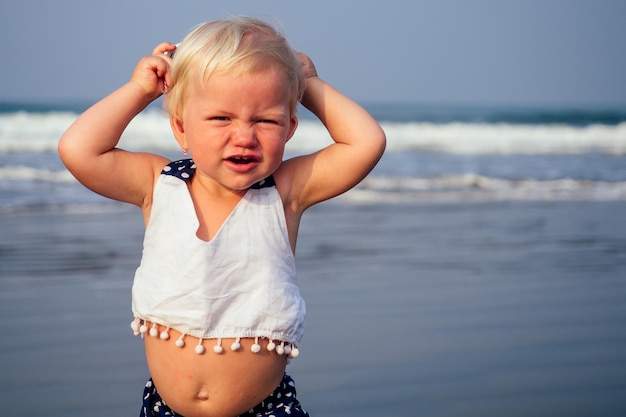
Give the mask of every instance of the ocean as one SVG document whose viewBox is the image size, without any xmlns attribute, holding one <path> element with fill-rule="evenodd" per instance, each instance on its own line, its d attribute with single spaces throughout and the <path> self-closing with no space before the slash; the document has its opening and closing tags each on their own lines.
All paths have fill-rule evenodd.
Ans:
<svg viewBox="0 0 626 417">
<path fill-rule="evenodd" d="M 307 305 L 306 330 L 299 356 L 287 368 L 296 381 L 299 399 L 313 417 L 448 417 L 521 416 L 616 417 L 626 414 L 626 108 L 486 107 L 398 104 L 366 105 L 383 126 L 389 145 L 380 163 L 361 184 L 344 195 L 309 209 L 302 220 L 296 256 L 299 284 Z M 138 415 L 144 385 L 148 375 L 140 340 L 131 333 L 130 287 L 141 253 L 143 222 L 139 209 L 107 200 L 82 188 L 63 167 L 55 151 L 58 139 L 86 104 L 11 104 L 0 104 L 0 335 L 0 415 L 38 417 L 93 417 Z M 157 105 L 138 116 L 123 136 L 121 147 L 155 151 L 174 159 L 183 157 L 169 130 L 168 121 Z M 322 126 L 303 110 L 298 131 L 288 144 L 287 157 L 318 148 L 330 141 Z"/>
<path fill-rule="evenodd" d="M 480 107 L 408 105 L 372 105 L 367 107 L 383 126 L 388 138 L 388 149 L 378 166 L 366 180 L 346 197 L 353 200 L 376 202 L 421 202 L 550 201 L 613 201 L 626 199 L 626 109 L 584 109 Z M 79 186 L 61 164 L 56 153 L 56 144 L 63 132 L 86 106 L 78 104 L 67 105 L 0 104 L 0 211 L 108 204 L 104 200 Z M 172 158 L 183 157 L 170 131 L 167 118 L 157 105 L 133 120 L 119 145 L 132 150 L 140 149 L 162 153 Z M 330 141 L 322 125 L 302 111 L 301 121 L 295 137 L 288 143 L 287 157 L 322 147 Z"/>
</svg>

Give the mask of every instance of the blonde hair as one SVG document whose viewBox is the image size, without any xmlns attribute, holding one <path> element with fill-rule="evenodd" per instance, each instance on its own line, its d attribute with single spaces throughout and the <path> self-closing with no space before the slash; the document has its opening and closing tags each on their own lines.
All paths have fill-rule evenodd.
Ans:
<svg viewBox="0 0 626 417">
<path fill-rule="evenodd" d="M 237 75 L 243 75 L 275 68 L 284 72 L 290 91 L 290 110 L 293 115 L 296 111 L 297 102 L 301 98 L 304 87 L 304 77 L 298 58 L 280 31 L 268 23 L 254 18 L 240 17 L 203 23 L 194 28 L 179 45 L 175 52 L 168 92 L 164 101 L 164 108 L 175 118 L 182 120 L 186 99 L 195 77 L 200 77 L 202 82 L 206 82 L 212 74 L 219 72 L 230 72 Z"/>
</svg>

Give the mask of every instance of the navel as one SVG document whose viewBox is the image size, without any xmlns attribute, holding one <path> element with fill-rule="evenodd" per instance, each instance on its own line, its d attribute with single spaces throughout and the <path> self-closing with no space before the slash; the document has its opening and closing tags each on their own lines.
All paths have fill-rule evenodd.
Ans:
<svg viewBox="0 0 626 417">
<path fill-rule="evenodd" d="M 204 390 L 201 390 L 197 393 L 196 398 L 201 401 L 206 401 L 210 398 L 209 397 L 208 391 Z"/>
</svg>

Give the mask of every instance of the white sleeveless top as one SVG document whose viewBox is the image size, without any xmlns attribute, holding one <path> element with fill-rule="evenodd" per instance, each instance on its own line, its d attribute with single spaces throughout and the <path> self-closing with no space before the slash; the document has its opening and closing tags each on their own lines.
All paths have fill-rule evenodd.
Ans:
<svg viewBox="0 0 626 417">
<path fill-rule="evenodd" d="M 305 305 L 296 282 L 295 258 L 290 246 L 282 202 L 272 177 L 258 183 L 249 189 L 212 239 L 207 242 L 197 237 L 199 222 L 186 182 L 195 174 L 195 166 L 190 159 L 171 163 L 164 169 L 155 186 L 150 219 L 146 229 L 142 259 L 135 275 L 132 292 L 132 307 L 135 319 L 131 325 L 137 335 L 147 333 L 156 336 L 156 325 L 174 329 L 183 334 L 177 343 L 182 348 L 184 335 L 191 335 L 201 339 L 218 339 L 215 351 L 221 351 L 221 338 L 238 338 L 245 337 L 270 339 L 269 348 L 276 346 L 273 341 L 282 342 L 278 352 L 288 343 L 285 355 L 296 348 L 302 337 L 304 329 Z M 151 322 L 154 328 L 149 333 L 146 322 Z M 160 335 L 165 339 L 169 338 L 167 330 Z"/>
</svg>

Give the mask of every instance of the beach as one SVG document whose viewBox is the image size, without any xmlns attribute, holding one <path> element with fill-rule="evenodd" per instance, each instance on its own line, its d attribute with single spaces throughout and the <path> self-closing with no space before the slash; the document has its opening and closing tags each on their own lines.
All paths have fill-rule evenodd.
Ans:
<svg viewBox="0 0 626 417">
<path fill-rule="evenodd" d="M 344 197 L 309 209 L 303 220 L 296 254 L 301 291 L 307 303 L 306 333 L 298 356 L 287 368 L 294 378 L 301 403 L 313 417 L 514 416 L 626 416 L 626 234 L 626 201 L 517 201 L 445 204 L 360 202 Z M 0 213 L 0 367 L 0 402 L 3 416 L 137 416 L 147 373 L 140 339 L 131 334 L 130 286 L 140 257 L 143 225 L 139 210 L 114 204 L 88 210 L 81 206 L 36 208 Z"/>
<path fill-rule="evenodd" d="M 387 133 L 387 150 L 377 166 L 363 182 L 345 195 L 311 208 L 303 217 L 296 256 L 300 288 L 307 304 L 306 329 L 299 356 L 289 365 L 301 402 L 313 417 L 619 416 L 626 416 L 626 148 L 626 109 L 450 106 L 381 103 L 368 107 Z M 0 415 L 39 417 L 138 416 L 144 384 L 148 378 L 141 340 L 131 335 L 131 284 L 141 256 L 143 221 L 138 209 L 106 200 L 81 186 L 63 166 L 57 155 L 57 140 L 87 105 L 0 103 L 0 331 Z M 173 160 L 182 157 L 162 109 L 153 106 L 135 118 L 122 137 L 121 146 L 127 150 L 156 152 Z M 331 143 L 323 125 L 302 112 L 297 132 L 287 145 L 286 158 L 310 152 Z"/>
</svg>

